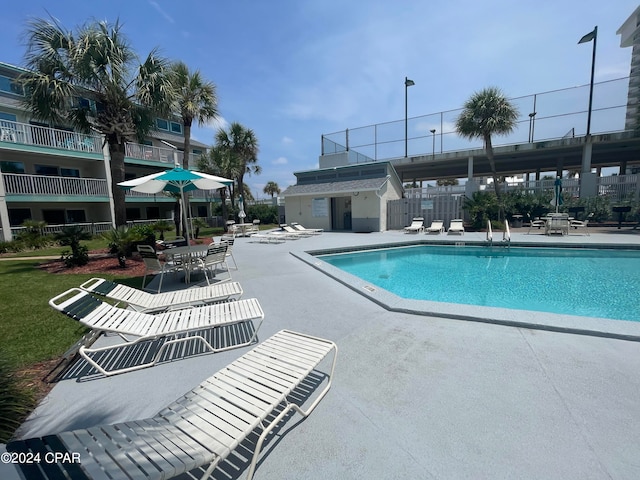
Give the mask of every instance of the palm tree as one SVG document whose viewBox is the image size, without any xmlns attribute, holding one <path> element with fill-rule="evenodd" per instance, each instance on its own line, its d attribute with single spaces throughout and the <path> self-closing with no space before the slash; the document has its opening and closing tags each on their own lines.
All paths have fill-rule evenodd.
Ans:
<svg viewBox="0 0 640 480">
<path fill-rule="evenodd" d="M 202 155 L 198 162 L 198 170 L 207 173 L 233 179 L 237 178 L 242 167 L 236 157 L 232 156 L 230 151 L 222 148 L 218 145 L 214 145 L 207 153 Z M 222 215 L 224 219 L 228 219 L 226 203 L 227 198 L 233 199 L 234 195 L 233 186 L 232 185 L 218 189 L 221 199 Z"/>
<path fill-rule="evenodd" d="M 512 132 L 515 127 L 519 113 L 516 107 L 509 102 L 499 88 L 489 87 L 472 95 L 465 103 L 462 112 L 456 120 L 456 129 L 461 136 L 471 139 L 478 138 L 483 139 L 487 156 L 491 169 L 496 196 L 500 199 L 500 189 L 495 164 L 492 143 L 492 135 L 499 134 L 503 135 Z"/>
<path fill-rule="evenodd" d="M 268 181 L 263 190 L 263 193 L 270 195 L 273 198 L 275 194 L 279 194 L 282 192 L 281 191 L 277 183 L 273 181 Z"/>
<path fill-rule="evenodd" d="M 190 72 L 186 64 L 182 62 L 175 62 L 171 68 L 173 76 L 172 81 L 176 96 L 173 110 L 178 113 L 184 126 L 184 145 L 183 168 L 188 169 L 191 138 L 191 128 L 194 120 L 200 125 L 218 117 L 216 89 L 214 84 L 203 79 L 199 71 Z"/>
<path fill-rule="evenodd" d="M 244 192 L 244 184 L 243 180 L 245 174 L 257 174 L 261 173 L 261 168 L 257 163 L 257 156 L 259 151 L 257 138 L 252 130 L 246 128 L 239 123 L 233 122 L 230 126 L 228 132 L 222 128 L 218 130 L 215 137 L 216 145 L 220 151 L 229 156 L 228 161 L 239 167 L 237 174 L 233 177 L 237 182 L 237 191 Z M 231 198 L 233 203 L 233 194 Z"/>
<path fill-rule="evenodd" d="M 23 75 L 25 103 L 36 118 L 58 124 L 69 125 L 85 133 L 96 131 L 103 134 L 109 147 L 111 176 L 116 225 L 124 225 L 126 221 L 125 193 L 116 183 L 124 181 L 124 167 L 125 145 L 128 141 L 142 140 L 152 127 L 156 115 L 168 114 L 168 106 L 172 101 L 169 79 L 169 63 L 158 55 L 155 49 L 141 62 L 124 36 L 119 21 L 113 24 L 102 21 L 93 21 L 78 28 L 76 32 L 67 31 L 55 20 L 35 19 L 29 23 L 26 31 L 27 47 L 25 62 L 30 72 Z M 82 101 L 87 97 L 91 102 Z"/>
</svg>

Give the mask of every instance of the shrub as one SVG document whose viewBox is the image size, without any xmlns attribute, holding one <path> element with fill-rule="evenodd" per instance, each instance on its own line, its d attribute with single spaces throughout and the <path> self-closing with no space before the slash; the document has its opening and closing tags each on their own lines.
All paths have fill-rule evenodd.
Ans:
<svg viewBox="0 0 640 480">
<path fill-rule="evenodd" d="M 117 255 L 119 264 L 123 269 L 126 265 L 126 258 L 131 256 L 135 245 L 143 240 L 139 229 L 129 228 L 125 226 L 120 226 L 105 233 L 101 236 L 107 240 L 110 253 Z"/>
<path fill-rule="evenodd" d="M 251 221 L 257 219 L 263 224 L 275 224 L 279 223 L 278 218 L 278 207 L 272 205 L 259 204 L 255 205 L 252 205 L 247 208 L 247 220 Z"/>
<path fill-rule="evenodd" d="M 81 227 L 76 225 L 75 225 L 65 227 L 55 235 L 55 239 L 63 246 L 70 246 L 71 252 L 66 250 L 62 252 L 62 259 L 67 267 L 81 266 L 87 264 L 89 259 L 88 250 L 86 246 L 80 244 L 80 241 L 85 240 L 89 240 L 92 238 L 90 234 Z"/>
<path fill-rule="evenodd" d="M 7 443 L 15 431 L 21 424 L 36 403 L 32 392 L 22 385 L 16 377 L 13 370 L 6 359 L 0 356 L 0 443 Z"/>
</svg>

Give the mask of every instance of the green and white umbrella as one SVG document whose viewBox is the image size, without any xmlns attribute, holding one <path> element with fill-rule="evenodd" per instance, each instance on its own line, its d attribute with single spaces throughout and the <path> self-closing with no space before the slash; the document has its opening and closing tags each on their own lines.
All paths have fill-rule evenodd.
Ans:
<svg viewBox="0 0 640 480">
<path fill-rule="evenodd" d="M 182 201 L 182 206 L 183 216 L 185 224 L 187 245 L 190 246 L 190 236 L 188 226 L 187 213 L 184 193 L 195 190 L 209 190 L 222 188 L 232 184 L 232 180 L 196 171 L 187 170 L 177 167 L 172 169 L 161 172 L 118 183 L 119 186 L 127 190 L 143 193 L 154 194 L 165 191 L 175 193 L 180 193 Z"/>
<path fill-rule="evenodd" d="M 555 213 L 558 213 L 559 207 L 563 204 L 562 191 L 562 180 L 558 176 L 554 182 L 554 195 L 551 201 L 551 205 L 555 207 Z"/>
</svg>

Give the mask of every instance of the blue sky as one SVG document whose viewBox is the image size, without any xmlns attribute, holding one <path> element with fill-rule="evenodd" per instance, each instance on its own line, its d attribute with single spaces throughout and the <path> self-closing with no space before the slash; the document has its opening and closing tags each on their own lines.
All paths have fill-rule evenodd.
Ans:
<svg viewBox="0 0 640 480">
<path fill-rule="evenodd" d="M 459 108 L 472 93 L 487 86 L 499 86 L 510 98 L 589 83 L 592 44 L 578 46 L 577 41 L 598 24 L 596 81 L 628 76 L 631 48 L 619 48 L 620 38 L 615 32 L 638 5 L 637 1 L 555 0 L 483 0 L 398 0 L 394 1 L 334 0 L 313 1 L 293 0 L 254 1 L 80 0 L 51 1 L 31 0 L 27 2 L 5 2 L 0 19 L 1 61 L 21 66 L 24 52 L 22 37 L 28 18 L 54 16 L 70 30 L 92 18 L 113 21 L 119 18 L 133 47 L 143 57 L 155 46 L 168 58 L 181 60 L 217 85 L 220 111 L 226 122 L 236 121 L 255 131 L 260 144 L 259 162 L 264 173 L 245 179 L 255 196 L 263 196 L 262 189 L 266 181 L 276 181 L 282 189 L 296 181 L 293 172 L 317 168 L 322 134 L 404 118 L 404 79 L 406 75 L 417 84 L 410 89 L 409 117 Z M 194 137 L 207 144 L 213 144 L 214 126 L 203 126 L 194 130 Z"/>
</svg>

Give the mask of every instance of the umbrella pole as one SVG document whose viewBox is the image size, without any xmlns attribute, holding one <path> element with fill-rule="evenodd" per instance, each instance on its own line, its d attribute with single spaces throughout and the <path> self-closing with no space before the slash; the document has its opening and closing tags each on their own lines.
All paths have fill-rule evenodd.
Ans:
<svg viewBox="0 0 640 480">
<path fill-rule="evenodd" d="M 182 185 L 181 188 L 181 197 L 183 216 L 184 225 L 186 241 L 187 241 L 187 247 L 190 247 L 190 235 L 188 223 L 187 213 L 185 199 L 184 191 L 184 187 Z"/>
</svg>

